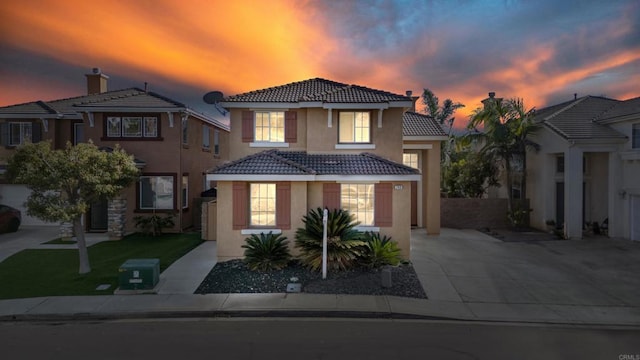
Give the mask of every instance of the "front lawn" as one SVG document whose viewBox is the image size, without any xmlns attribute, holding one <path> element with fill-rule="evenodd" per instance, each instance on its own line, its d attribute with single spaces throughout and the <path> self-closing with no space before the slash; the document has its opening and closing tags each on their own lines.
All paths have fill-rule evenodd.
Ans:
<svg viewBox="0 0 640 360">
<path fill-rule="evenodd" d="M 167 234 L 157 237 L 151 237 L 138 234 L 132 234 L 119 241 L 105 241 L 88 248 L 92 271 L 88 274 L 78 275 L 78 249 L 27 249 L 12 256 L 0 263 L 0 299 L 48 296 L 77 295 L 97 295 L 112 294 L 118 285 L 118 269 L 126 260 L 136 258 L 159 258 L 161 272 L 178 259 L 203 242 L 200 238 L 200 233 L 190 233 L 186 234 Z M 101 291 L 96 290 L 97 285 L 110 284 L 109 289 Z"/>
</svg>

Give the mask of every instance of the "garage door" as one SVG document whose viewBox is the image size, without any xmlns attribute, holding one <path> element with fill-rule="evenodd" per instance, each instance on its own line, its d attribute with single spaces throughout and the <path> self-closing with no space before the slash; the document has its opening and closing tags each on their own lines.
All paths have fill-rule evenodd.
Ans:
<svg viewBox="0 0 640 360">
<path fill-rule="evenodd" d="M 27 210 L 24 205 L 25 202 L 31 191 L 24 185 L 0 184 L 0 204 L 4 204 L 16 208 L 22 212 L 22 225 L 56 225 L 53 223 L 48 223 L 34 217 L 27 216 Z"/>
</svg>

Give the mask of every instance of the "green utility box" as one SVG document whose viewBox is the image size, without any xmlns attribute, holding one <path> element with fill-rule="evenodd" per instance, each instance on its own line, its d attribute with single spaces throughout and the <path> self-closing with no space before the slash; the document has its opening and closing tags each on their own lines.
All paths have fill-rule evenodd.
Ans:
<svg viewBox="0 0 640 360">
<path fill-rule="evenodd" d="M 119 267 L 119 288 L 122 290 L 126 290 L 153 289 L 159 281 L 159 259 L 129 259 Z"/>
</svg>

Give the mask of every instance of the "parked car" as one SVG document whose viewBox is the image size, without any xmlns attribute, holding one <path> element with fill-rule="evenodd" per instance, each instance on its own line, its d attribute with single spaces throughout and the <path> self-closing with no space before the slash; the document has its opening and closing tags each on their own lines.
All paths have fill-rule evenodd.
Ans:
<svg viewBox="0 0 640 360">
<path fill-rule="evenodd" d="M 13 232 L 17 231 L 21 223 L 21 212 L 15 208 L 5 205 L 0 204 L 0 232 Z"/>
</svg>

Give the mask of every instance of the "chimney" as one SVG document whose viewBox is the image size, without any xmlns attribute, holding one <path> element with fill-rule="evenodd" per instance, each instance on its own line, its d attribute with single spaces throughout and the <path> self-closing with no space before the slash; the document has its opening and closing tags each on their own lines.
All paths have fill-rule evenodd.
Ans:
<svg viewBox="0 0 640 360">
<path fill-rule="evenodd" d="M 494 98 L 495 96 L 495 92 L 489 92 L 488 94 L 489 98 Z"/>
<path fill-rule="evenodd" d="M 416 101 L 420 98 L 417 96 L 412 96 L 412 90 L 406 90 L 406 96 L 411 98 L 413 103 L 412 102 L 412 106 L 409 109 L 410 112 L 416 112 Z"/>
<path fill-rule="evenodd" d="M 107 86 L 108 79 L 109 77 L 101 72 L 100 68 L 93 68 L 91 74 L 86 74 L 87 80 L 87 94 L 89 95 L 103 93 L 108 91 Z"/>
<path fill-rule="evenodd" d="M 482 102 L 485 110 L 490 102 L 494 102 L 497 100 L 502 100 L 501 98 L 497 98 L 495 97 L 496 93 L 494 92 L 489 92 L 488 94 L 488 98 L 485 99 L 480 102 Z"/>
</svg>

